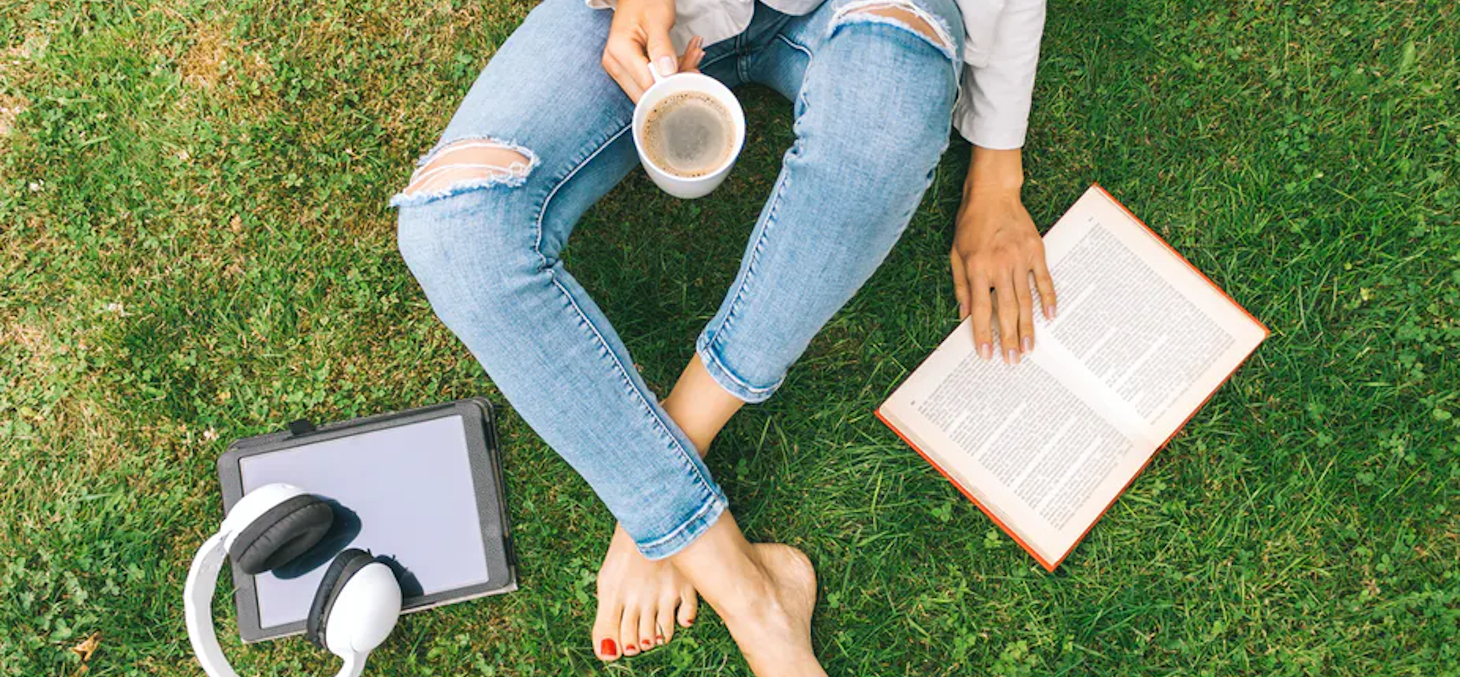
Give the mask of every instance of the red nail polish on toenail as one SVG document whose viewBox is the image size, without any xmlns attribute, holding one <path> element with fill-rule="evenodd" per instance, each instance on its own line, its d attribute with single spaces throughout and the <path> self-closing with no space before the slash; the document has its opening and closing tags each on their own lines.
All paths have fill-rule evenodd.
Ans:
<svg viewBox="0 0 1460 677">
<path fill-rule="evenodd" d="M 647 648 L 651 647 L 652 643 L 648 640 L 641 640 L 641 644 L 643 648 L 647 649 Z"/>
<path fill-rule="evenodd" d="M 615 643 L 612 639 L 606 638 L 602 640 L 600 649 L 602 654 L 609 657 L 617 656 L 617 648 Z"/>
</svg>

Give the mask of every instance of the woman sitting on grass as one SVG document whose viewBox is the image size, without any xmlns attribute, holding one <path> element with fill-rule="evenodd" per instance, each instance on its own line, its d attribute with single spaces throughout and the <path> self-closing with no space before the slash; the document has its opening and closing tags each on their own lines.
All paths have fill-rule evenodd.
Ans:
<svg viewBox="0 0 1460 677">
<path fill-rule="evenodd" d="M 619 521 L 598 577 L 598 614 L 592 633 L 594 651 L 606 662 L 669 642 L 676 625 L 690 626 L 700 594 L 721 615 L 756 675 L 824 675 L 809 642 L 816 581 L 809 559 L 790 546 L 748 543 L 700 456 L 740 406 L 768 399 L 813 337 L 877 268 L 908 224 L 949 141 L 950 123 L 974 144 L 951 256 L 960 315 L 973 314 L 976 341 L 985 360 L 993 357 L 992 323 L 999 324 L 999 357 L 1013 363 L 1032 348 L 1031 277 L 1051 316 L 1055 299 L 1037 230 L 1021 202 L 1021 155 L 1044 15 L 1043 0 L 679 0 L 591 0 L 544 0 L 490 60 L 441 138 L 392 204 L 399 207 L 399 246 L 439 317 L 464 342 L 521 416 L 586 479 Z M 663 73 L 697 69 L 729 86 L 756 81 L 794 101 L 795 137 L 724 302 L 698 338 L 695 354 L 662 404 L 646 386 L 613 327 L 557 257 L 580 216 L 638 165 L 630 130 L 634 102 L 652 84 L 651 61 Z"/>
</svg>

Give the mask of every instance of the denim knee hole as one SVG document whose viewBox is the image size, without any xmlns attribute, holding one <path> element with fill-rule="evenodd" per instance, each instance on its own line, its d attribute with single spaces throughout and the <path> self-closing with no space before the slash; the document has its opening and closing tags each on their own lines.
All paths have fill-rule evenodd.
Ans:
<svg viewBox="0 0 1460 677">
<path fill-rule="evenodd" d="M 418 205 L 468 191 L 498 186 L 511 188 L 521 186 L 538 162 L 536 155 L 530 150 L 522 146 L 488 137 L 475 137 L 456 140 L 439 145 L 421 158 L 405 189 L 391 199 L 390 206 L 397 207 Z"/>
<path fill-rule="evenodd" d="M 840 7 L 833 17 L 829 30 L 834 31 L 843 26 L 856 23 L 881 23 L 904 29 L 922 38 L 947 58 L 954 59 L 955 49 L 950 31 L 943 19 L 927 11 L 910 0 L 857 0 Z"/>
</svg>

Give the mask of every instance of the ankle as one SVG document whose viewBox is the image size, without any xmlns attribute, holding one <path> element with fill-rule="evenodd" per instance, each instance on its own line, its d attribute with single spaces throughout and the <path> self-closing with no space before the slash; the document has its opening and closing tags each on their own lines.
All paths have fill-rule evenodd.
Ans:
<svg viewBox="0 0 1460 677">
<path fill-rule="evenodd" d="M 729 420 L 745 403 L 727 391 L 712 378 L 696 353 L 691 359 L 670 393 L 662 402 L 664 409 L 690 439 L 703 457 L 713 439 Z"/>
<path fill-rule="evenodd" d="M 722 603 L 729 609 L 738 610 L 749 602 L 762 598 L 775 587 L 772 576 L 762 561 L 755 546 L 746 540 L 736 524 L 733 516 L 727 511 L 704 533 L 686 548 L 670 558 L 670 562 L 695 585 L 702 595 L 718 609 Z"/>
<path fill-rule="evenodd" d="M 775 579 L 775 575 L 752 551 L 744 568 L 738 568 L 734 577 L 736 581 L 717 602 L 716 608 L 726 619 L 746 619 L 751 620 L 778 617 L 784 614 Z"/>
<path fill-rule="evenodd" d="M 712 422 L 703 421 L 699 412 L 692 411 L 678 398 L 672 393 L 660 402 L 665 411 L 676 423 L 690 440 L 701 458 L 705 457 L 710 446 L 723 423 L 716 425 Z"/>
</svg>

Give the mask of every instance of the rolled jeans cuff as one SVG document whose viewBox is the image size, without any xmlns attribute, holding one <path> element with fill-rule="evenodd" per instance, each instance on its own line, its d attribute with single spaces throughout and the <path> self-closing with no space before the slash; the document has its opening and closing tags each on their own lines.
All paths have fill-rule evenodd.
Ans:
<svg viewBox="0 0 1460 677">
<path fill-rule="evenodd" d="M 732 395 L 749 404 L 759 403 L 769 399 L 784 381 L 784 376 L 767 386 L 756 386 L 737 374 L 727 366 L 709 332 L 704 332 L 697 338 L 696 351 L 709 375 L 724 389 Z"/>
<path fill-rule="evenodd" d="M 690 516 L 666 534 L 648 541 L 636 541 L 636 546 L 644 557 L 650 560 L 659 560 L 675 555 L 712 527 L 728 506 L 727 500 L 717 486 L 714 493 L 692 512 Z"/>
</svg>

